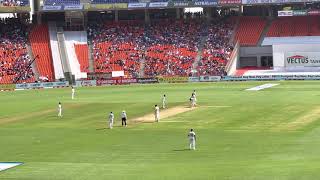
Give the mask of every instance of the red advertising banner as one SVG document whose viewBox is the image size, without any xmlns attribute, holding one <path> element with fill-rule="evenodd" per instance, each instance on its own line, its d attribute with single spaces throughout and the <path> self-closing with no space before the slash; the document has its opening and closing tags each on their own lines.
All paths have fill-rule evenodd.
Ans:
<svg viewBox="0 0 320 180">
<path fill-rule="evenodd" d="M 97 86 L 110 85 L 118 83 L 117 82 L 117 80 L 110 79 L 108 80 L 97 80 Z"/>
<path fill-rule="evenodd" d="M 97 80 L 97 86 L 112 85 L 114 85 L 119 84 L 117 85 L 125 84 L 129 84 L 138 83 L 138 80 L 133 78 L 129 79 L 121 78 L 116 78 L 118 79 L 113 79 L 101 80 Z"/>
<path fill-rule="evenodd" d="M 310 10 L 306 13 L 309 15 L 320 15 L 320 10 Z"/>
<path fill-rule="evenodd" d="M 130 79 L 118 79 L 118 84 L 128 84 L 137 83 L 138 82 L 137 79 L 132 79 L 134 78 Z"/>
<path fill-rule="evenodd" d="M 218 3 L 219 4 L 240 4 L 243 2 L 240 0 L 219 0 Z"/>
</svg>

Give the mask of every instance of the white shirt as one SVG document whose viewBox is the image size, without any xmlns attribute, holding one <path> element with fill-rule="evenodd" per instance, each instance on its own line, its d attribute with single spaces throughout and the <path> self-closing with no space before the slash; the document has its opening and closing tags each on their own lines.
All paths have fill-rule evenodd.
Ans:
<svg viewBox="0 0 320 180">
<path fill-rule="evenodd" d="M 159 107 L 157 107 L 159 106 L 155 107 L 155 114 L 159 114 Z"/>
<path fill-rule="evenodd" d="M 114 115 L 115 114 L 111 113 L 109 115 L 109 120 L 112 121 L 113 121 L 114 117 Z"/>
<path fill-rule="evenodd" d="M 75 93 L 75 89 L 73 87 L 72 92 L 73 93 Z"/>
<path fill-rule="evenodd" d="M 162 99 L 163 102 L 166 102 L 166 98 L 165 95 Z"/>
<path fill-rule="evenodd" d="M 126 112 L 122 112 L 121 115 L 122 118 L 127 118 Z"/>
<path fill-rule="evenodd" d="M 194 131 L 190 131 L 188 134 L 189 139 L 191 140 L 195 140 L 195 137 L 196 135 Z"/>
<path fill-rule="evenodd" d="M 58 106 L 59 110 L 63 109 L 62 108 L 62 105 L 60 103 Z"/>
</svg>

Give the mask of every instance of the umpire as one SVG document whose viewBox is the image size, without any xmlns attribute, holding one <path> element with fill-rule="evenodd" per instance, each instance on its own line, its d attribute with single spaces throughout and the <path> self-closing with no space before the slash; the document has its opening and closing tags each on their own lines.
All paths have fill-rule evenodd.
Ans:
<svg viewBox="0 0 320 180">
<path fill-rule="evenodd" d="M 123 110 L 121 114 L 122 122 L 122 126 L 126 126 L 125 127 L 127 126 L 126 120 L 127 122 L 127 116 L 125 111 Z"/>
</svg>

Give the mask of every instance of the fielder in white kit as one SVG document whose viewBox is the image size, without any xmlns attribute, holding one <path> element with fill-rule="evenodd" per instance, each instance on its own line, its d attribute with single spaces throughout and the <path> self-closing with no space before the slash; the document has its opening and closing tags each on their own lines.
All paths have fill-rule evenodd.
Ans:
<svg viewBox="0 0 320 180">
<path fill-rule="evenodd" d="M 165 109 L 166 107 L 166 95 L 164 93 L 162 100 L 162 108 Z"/>
<path fill-rule="evenodd" d="M 75 91 L 74 87 L 72 85 L 72 99 L 74 99 Z"/>
<path fill-rule="evenodd" d="M 189 142 L 189 149 L 191 150 L 195 150 L 196 142 L 196 135 L 194 131 L 193 130 L 192 128 L 188 134 Z"/>
<path fill-rule="evenodd" d="M 192 94 L 192 96 L 194 99 L 194 105 L 197 105 L 197 96 L 196 98 L 197 94 L 196 96 L 196 90 L 194 90 Z"/>
<path fill-rule="evenodd" d="M 61 102 L 59 102 L 58 107 L 58 117 L 62 117 L 62 106 Z"/>
<path fill-rule="evenodd" d="M 160 118 L 160 111 L 158 105 L 155 105 L 154 113 L 155 115 L 155 121 L 158 122 L 159 122 Z"/>
<path fill-rule="evenodd" d="M 114 120 L 114 116 L 113 112 L 110 112 L 109 117 L 109 128 L 112 129 L 113 127 Z"/>
</svg>

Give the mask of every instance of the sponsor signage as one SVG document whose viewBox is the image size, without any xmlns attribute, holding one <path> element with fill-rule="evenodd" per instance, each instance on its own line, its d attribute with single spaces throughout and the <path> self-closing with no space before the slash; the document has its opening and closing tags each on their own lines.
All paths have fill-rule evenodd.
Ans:
<svg viewBox="0 0 320 180">
<path fill-rule="evenodd" d="M 307 15 L 320 15 L 320 10 L 309 10 L 307 13 Z"/>
<path fill-rule="evenodd" d="M 155 78 L 141 78 L 137 79 L 138 83 L 158 83 L 158 80 Z"/>
<path fill-rule="evenodd" d="M 138 82 L 137 79 L 131 78 L 133 79 L 118 79 L 117 83 L 118 81 L 118 84 L 128 84 L 137 83 Z"/>
<path fill-rule="evenodd" d="M 219 0 L 218 2 L 220 5 L 229 4 L 241 4 L 241 0 Z"/>
<path fill-rule="evenodd" d="M 57 11 L 62 10 L 62 6 L 43 6 L 43 10 L 46 11 Z"/>
<path fill-rule="evenodd" d="M 221 80 L 221 76 L 200 76 L 200 82 L 209 82 L 220 81 Z"/>
<path fill-rule="evenodd" d="M 282 4 L 286 3 L 305 2 L 310 2 L 307 0 L 242 0 L 242 4 Z"/>
<path fill-rule="evenodd" d="M 288 1 L 286 0 L 242 0 L 242 4 L 267 4 L 280 3 L 284 3 Z"/>
<path fill-rule="evenodd" d="M 7 6 L 0 6 L 0 12 L 6 13 L 15 12 L 26 12 L 31 11 L 31 10 L 30 6 L 9 6 L 11 7 Z"/>
<path fill-rule="evenodd" d="M 294 10 L 293 12 L 293 16 L 306 16 L 307 15 L 307 11 L 305 10 Z"/>
<path fill-rule="evenodd" d="M 150 4 L 149 2 L 149 7 L 167 7 L 168 6 L 168 2 L 151 2 Z"/>
<path fill-rule="evenodd" d="M 77 81 L 75 82 L 77 87 L 88 86 L 96 86 L 97 84 L 96 80 L 84 80 L 80 81 Z"/>
<path fill-rule="evenodd" d="M 285 11 L 278 11 L 278 16 L 280 17 L 289 16 L 293 16 L 293 11 L 292 10 L 289 10 Z"/>
<path fill-rule="evenodd" d="M 97 80 L 97 84 L 98 86 L 109 85 L 116 84 L 117 82 L 117 81 L 113 79 L 108 79 L 110 80 Z"/>
<path fill-rule="evenodd" d="M 64 87 L 69 86 L 69 83 L 67 81 L 64 81 L 60 82 L 51 82 L 35 83 L 30 83 L 16 84 L 16 89 L 24 89 L 41 88 L 49 88 L 60 87 Z"/>
<path fill-rule="evenodd" d="M 218 4 L 218 2 L 216 1 L 197 1 L 193 4 L 195 4 L 195 6 L 214 6 Z"/>
<path fill-rule="evenodd" d="M 91 4 L 89 8 L 89 10 L 101 10 L 99 9 L 104 10 L 113 9 L 113 4 Z"/>
<path fill-rule="evenodd" d="M 4 170 L 18 166 L 24 163 L 16 162 L 0 162 L 0 171 L 4 171 Z"/>
<path fill-rule="evenodd" d="M 144 83 L 156 83 L 159 81 L 155 78 L 138 78 L 140 79 L 132 78 L 121 78 L 123 79 L 119 78 L 121 79 L 114 79 L 98 80 L 96 81 L 96 85 L 101 86 L 107 85 L 120 84 L 127 84 Z"/>
<path fill-rule="evenodd" d="M 147 3 L 129 3 L 128 6 L 128 8 L 145 8 L 147 5 Z"/>
<path fill-rule="evenodd" d="M 126 3 L 114 3 L 116 4 L 112 4 L 114 5 L 114 9 L 124 9 L 128 8 L 128 4 Z"/>
<path fill-rule="evenodd" d="M 189 77 L 189 80 L 187 81 L 192 82 L 199 82 L 200 81 L 199 77 Z"/>
<path fill-rule="evenodd" d="M 187 7 L 192 5 L 189 5 L 189 2 L 173 2 L 172 6 L 175 7 Z"/>
<path fill-rule="evenodd" d="M 82 10 L 83 9 L 83 5 L 79 4 L 80 5 L 66 5 L 64 6 L 64 10 Z"/>
<path fill-rule="evenodd" d="M 15 88 L 15 84 L 0 84 L 0 90 L 3 89 L 14 89 Z"/>
<path fill-rule="evenodd" d="M 320 80 L 320 75 L 263 75 L 261 76 L 242 76 L 238 77 L 234 76 L 226 76 L 221 79 L 224 81 L 254 81 L 271 80 Z"/>
<path fill-rule="evenodd" d="M 320 53 L 318 52 L 289 52 L 285 54 L 285 66 L 288 67 L 320 67 Z"/>
<path fill-rule="evenodd" d="M 184 82 L 188 82 L 189 78 L 187 77 L 181 77 L 175 76 L 177 77 L 158 77 L 158 81 L 160 82 L 167 83 L 175 83 Z"/>
</svg>

